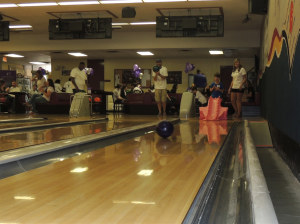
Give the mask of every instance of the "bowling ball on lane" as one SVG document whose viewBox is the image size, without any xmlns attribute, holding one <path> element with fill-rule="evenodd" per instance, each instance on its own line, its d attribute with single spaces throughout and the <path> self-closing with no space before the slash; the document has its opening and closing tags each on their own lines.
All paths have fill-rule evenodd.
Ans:
<svg viewBox="0 0 300 224">
<path fill-rule="evenodd" d="M 160 71 L 160 67 L 158 66 L 153 66 L 153 71 L 155 72 L 159 72 Z"/>
<path fill-rule="evenodd" d="M 161 122 L 157 125 L 156 130 L 157 134 L 163 138 L 167 138 L 172 135 L 173 131 L 174 131 L 174 127 L 172 123 L 167 121 L 163 121 Z"/>
</svg>

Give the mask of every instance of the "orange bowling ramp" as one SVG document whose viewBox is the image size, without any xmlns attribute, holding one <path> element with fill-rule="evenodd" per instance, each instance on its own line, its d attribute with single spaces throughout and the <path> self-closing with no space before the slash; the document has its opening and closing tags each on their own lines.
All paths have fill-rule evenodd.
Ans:
<svg viewBox="0 0 300 224">
<path fill-rule="evenodd" d="M 227 120 L 228 107 L 221 107 L 222 98 L 214 98 L 210 97 L 208 102 L 208 106 L 206 107 L 201 107 L 199 108 L 200 120 L 212 120 L 210 121 L 217 120 Z"/>
</svg>

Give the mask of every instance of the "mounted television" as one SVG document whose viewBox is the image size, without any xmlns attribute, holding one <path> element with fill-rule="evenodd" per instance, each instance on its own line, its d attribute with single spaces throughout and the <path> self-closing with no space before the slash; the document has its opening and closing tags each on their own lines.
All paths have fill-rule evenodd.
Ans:
<svg viewBox="0 0 300 224">
<path fill-rule="evenodd" d="M 156 22 L 156 37 L 160 38 L 177 37 L 224 37 L 224 15 L 208 15 L 206 16 L 163 16 L 157 17 Z"/>
<path fill-rule="evenodd" d="M 91 18 L 89 19 L 53 19 L 49 20 L 49 39 L 52 40 L 79 39 L 108 39 L 112 38 L 112 18 Z"/>
<path fill-rule="evenodd" d="M 0 21 L 0 41 L 9 41 L 9 21 Z"/>
</svg>

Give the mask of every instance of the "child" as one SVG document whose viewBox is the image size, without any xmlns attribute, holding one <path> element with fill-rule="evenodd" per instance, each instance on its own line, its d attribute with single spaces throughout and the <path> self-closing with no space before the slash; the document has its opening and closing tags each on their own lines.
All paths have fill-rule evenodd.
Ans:
<svg viewBox="0 0 300 224">
<path fill-rule="evenodd" d="M 210 86 L 211 97 L 212 96 L 214 98 L 222 97 L 222 96 L 224 89 L 223 85 L 220 81 L 220 74 L 218 73 L 214 75 L 214 81 Z"/>
</svg>

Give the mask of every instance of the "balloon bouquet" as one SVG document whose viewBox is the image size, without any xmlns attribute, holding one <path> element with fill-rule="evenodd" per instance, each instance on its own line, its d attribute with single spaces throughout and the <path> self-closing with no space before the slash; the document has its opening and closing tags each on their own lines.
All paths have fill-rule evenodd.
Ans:
<svg viewBox="0 0 300 224">
<path fill-rule="evenodd" d="M 188 62 L 187 61 L 185 69 L 185 73 L 189 73 L 189 72 L 194 70 L 195 68 L 194 64 L 192 64 Z"/>
<path fill-rule="evenodd" d="M 136 64 L 134 64 L 133 69 L 133 74 L 135 77 L 136 78 L 142 79 L 143 75 L 141 68 Z"/>
</svg>

